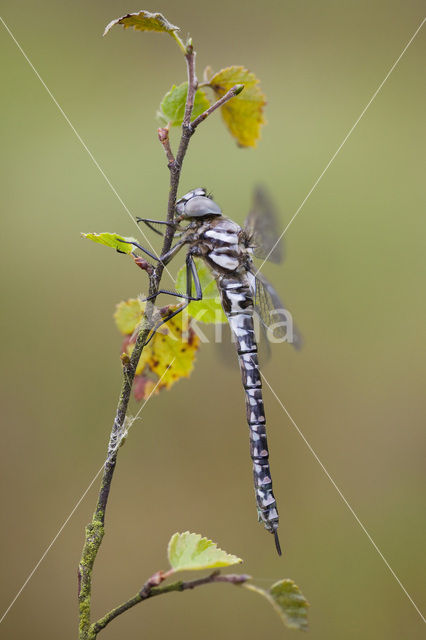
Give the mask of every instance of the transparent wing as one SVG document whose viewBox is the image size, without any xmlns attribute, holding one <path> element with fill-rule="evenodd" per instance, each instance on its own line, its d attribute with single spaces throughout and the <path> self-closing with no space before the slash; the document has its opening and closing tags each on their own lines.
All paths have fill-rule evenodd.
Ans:
<svg viewBox="0 0 426 640">
<path fill-rule="evenodd" d="M 253 249 L 253 255 L 258 258 L 263 259 L 267 259 L 275 263 L 280 263 L 284 255 L 283 243 L 280 237 L 280 230 L 277 221 L 276 211 L 273 204 L 264 188 L 257 186 L 254 191 L 252 208 L 246 219 L 244 229 L 248 239 L 248 243 Z"/>
<path fill-rule="evenodd" d="M 261 272 L 254 272 L 254 299 L 255 309 L 266 331 L 269 342 L 275 342 L 286 341 L 291 343 L 297 349 L 301 347 L 302 341 L 300 333 L 295 325 L 291 314 L 286 308 L 284 304 L 273 287 Z"/>
</svg>

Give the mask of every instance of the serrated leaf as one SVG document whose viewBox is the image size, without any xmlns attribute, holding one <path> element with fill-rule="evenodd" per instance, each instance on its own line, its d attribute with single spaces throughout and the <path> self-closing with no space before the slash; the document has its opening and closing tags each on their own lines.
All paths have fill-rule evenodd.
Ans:
<svg viewBox="0 0 426 640">
<path fill-rule="evenodd" d="M 217 98 L 220 98 L 236 84 L 244 84 L 244 90 L 221 107 L 222 116 L 230 133 L 236 140 L 238 145 L 242 147 L 255 147 L 260 137 L 260 130 L 265 121 L 263 114 L 263 110 L 266 103 L 266 99 L 260 88 L 258 78 L 251 72 L 242 66 L 232 66 L 219 71 L 210 78 L 209 84 L 214 91 Z"/>
<path fill-rule="evenodd" d="M 202 301 L 191 302 L 188 307 L 188 314 L 199 322 L 216 324 L 227 322 L 220 300 L 220 298 L 216 283 L 207 265 L 201 260 L 195 259 L 197 269 L 203 294 Z M 186 268 L 184 265 L 178 272 L 176 282 L 176 287 L 178 291 L 186 291 Z"/>
<path fill-rule="evenodd" d="M 180 28 L 172 24 L 160 13 L 152 13 L 148 11 L 142 10 L 141 11 L 127 14 L 117 19 L 111 21 L 106 27 L 103 35 L 106 35 L 110 31 L 112 27 L 119 24 L 126 28 L 134 27 L 135 30 L 144 31 L 152 31 L 168 33 L 172 35 Z"/>
<path fill-rule="evenodd" d="M 215 543 L 199 534 L 187 532 L 181 533 L 175 533 L 170 540 L 168 546 L 168 556 L 171 567 L 176 571 L 209 569 L 234 565 L 243 561 L 236 556 L 229 554 L 218 548 Z"/>
<path fill-rule="evenodd" d="M 189 376 L 194 366 L 196 354 L 200 344 L 200 340 L 191 327 L 186 314 L 179 313 L 160 328 L 142 352 L 136 371 L 134 394 L 137 400 L 148 397 L 156 385 L 156 393 L 163 389 L 168 389 L 181 378 Z M 117 327 L 126 337 L 122 350 L 130 356 L 133 350 L 136 336 L 136 331 L 141 323 L 146 303 L 136 299 L 129 299 L 118 304 L 114 316 Z M 178 306 L 167 306 L 158 311 L 155 318 L 156 322 L 165 317 L 178 308 Z"/>
<path fill-rule="evenodd" d="M 297 585 L 291 579 L 283 579 L 273 584 L 267 591 L 254 585 L 245 583 L 244 587 L 265 597 L 270 603 L 279 615 L 286 627 L 304 631 L 308 629 L 307 613 L 308 613 L 309 604 Z"/>
<path fill-rule="evenodd" d="M 177 86 L 173 85 L 169 92 L 166 93 L 160 105 L 160 109 L 157 113 L 157 117 L 163 125 L 170 123 L 171 126 L 181 126 L 183 121 L 187 96 L 188 84 L 189 83 L 185 82 Z M 198 89 L 195 94 L 193 110 L 191 117 L 191 121 L 203 113 L 211 105 L 204 91 Z"/>
<path fill-rule="evenodd" d="M 209 82 L 211 78 L 214 74 L 214 72 L 211 66 L 209 65 L 208 65 L 204 68 L 203 75 L 203 81 L 207 83 L 209 83 Z"/>
<path fill-rule="evenodd" d="M 130 254 L 134 250 L 134 246 L 128 242 L 136 242 L 135 238 L 129 237 L 123 237 L 118 234 L 114 233 L 102 232 L 104 233 L 82 233 L 81 237 L 90 239 L 95 242 L 101 244 L 108 246 L 117 250 L 124 253 Z"/>
<path fill-rule="evenodd" d="M 135 330 L 141 321 L 145 307 L 145 304 L 138 299 L 128 299 L 117 304 L 114 316 L 116 326 L 123 335 L 131 335 Z"/>
<path fill-rule="evenodd" d="M 164 114 L 158 109 L 156 112 L 156 118 L 161 127 L 167 127 L 168 123 L 168 121 Z"/>
</svg>

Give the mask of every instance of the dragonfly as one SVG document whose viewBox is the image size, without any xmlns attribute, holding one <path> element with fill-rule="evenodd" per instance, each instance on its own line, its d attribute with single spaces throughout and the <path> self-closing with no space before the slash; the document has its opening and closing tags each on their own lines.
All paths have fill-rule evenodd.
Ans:
<svg viewBox="0 0 426 640">
<path fill-rule="evenodd" d="M 243 228 L 230 219 L 224 216 L 221 208 L 205 188 L 195 188 L 176 201 L 174 221 L 168 222 L 145 218 L 137 218 L 138 223 L 143 223 L 160 235 L 164 235 L 156 225 L 173 225 L 177 241 L 169 251 L 158 257 L 135 241 L 130 243 L 159 263 L 167 265 L 181 249 L 186 248 L 186 293 L 159 289 L 156 294 L 144 299 L 149 300 L 163 293 L 183 299 L 183 303 L 153 328 L 147 342 L 152 338 L 159 327 L 187 307 L 191 301 L 200 301 L 203 294 L 194 258 L 202 259 L 208 266 L 216 282 L 222 306 L 228 321 L 236 348 L 245 396 L 246 414 L 250 437 L 250 446 L 258 519 L 274 537 L 277 551 L 281 556 L 281 548 L 278 534 L 279 518 L 276 499 L 273 492 L 266 429 L 266 422 L 262 392 L 262 379 L 259 366 L 258 351 L 254 320 L 257 313 L 263 326 L 267 329 L 274 325 L 275 338 L 284 338 L 288 327 L 286 311 L 277 293 L 270 283 L 255 267 L 254 258 L 267 258 L 273 262 L 280 262 L 282 258 L 282 245 L 278 240 L 276 222 L 272 205 L 265 191 L 261 188 L 255 189 L 253 205 Z M 299 335 L 294 328 L 291 342 L 296 348 L 301 344 Z M 277 319 L 277 313 L 282 322 L 272 323 L 272 319 Z"/>
</svg>

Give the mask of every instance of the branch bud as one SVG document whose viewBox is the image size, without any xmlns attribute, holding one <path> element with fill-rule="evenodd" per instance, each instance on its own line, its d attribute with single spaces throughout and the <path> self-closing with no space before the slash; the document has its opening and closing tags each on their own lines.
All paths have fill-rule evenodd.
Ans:
<svg viewBox="0 0 426 640">
<path fill-rule="evenodd" d="M 166 127 L 161 127 L 159 128 L 158 129 L 158 138 L 161 144 L 163 144 L 168 140 L 169 136 L 169 129 Z"/>
<path fill-rule="evenodd" d="M 152 265 L 146 260 L 143 257 L 134 255 L 132 254 L 134 261 L 138 267 L 147 272 L 149 276 L 152 276 L 154 270 Z"/>
<path fill-rule="evenodd" d="M 128 354 L 123 352 L 120 357 L 122 364 L 123 368 L 126 369 L 130 364 L 130 358 Z"/>
</svg>

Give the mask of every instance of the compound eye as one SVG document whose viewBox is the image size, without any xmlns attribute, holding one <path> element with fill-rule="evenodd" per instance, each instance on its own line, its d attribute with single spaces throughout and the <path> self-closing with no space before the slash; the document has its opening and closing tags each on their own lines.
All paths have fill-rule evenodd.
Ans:
<svg viewBox="0 0 426 640">
<path fill-rule="evenodd" d="M 200 217 L 212 215 L 222 215 L 222 212 L 219 206 L 211 199 L 204 196 L 195 196 L 188 201 L 184 207 L 184 213 L 186 217 Z"/>
<path fill-rule="evenodd" d="M 181 215 L 184 214 L 185 206 L 185 201 L 183 201 L 183 198 L 176 203 L 175 209 L 177 213 L 177 214 Z"/>
</svg>

